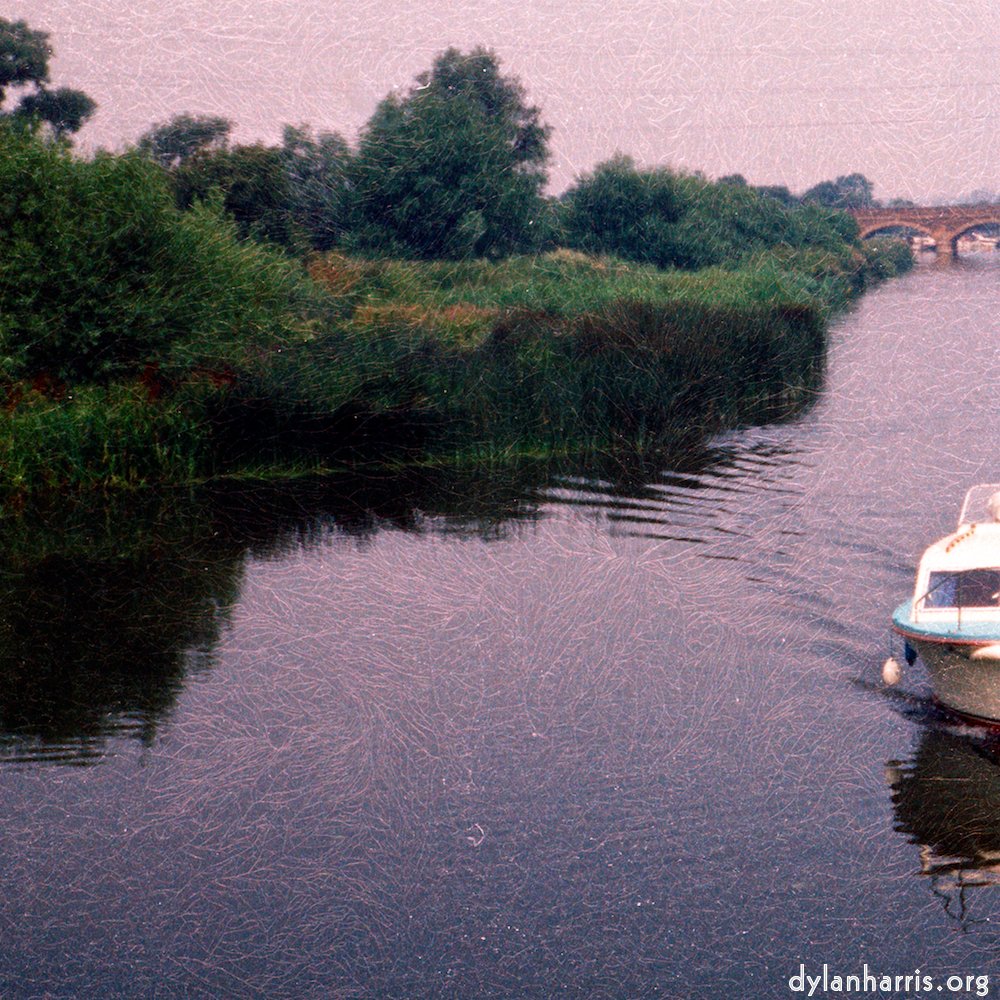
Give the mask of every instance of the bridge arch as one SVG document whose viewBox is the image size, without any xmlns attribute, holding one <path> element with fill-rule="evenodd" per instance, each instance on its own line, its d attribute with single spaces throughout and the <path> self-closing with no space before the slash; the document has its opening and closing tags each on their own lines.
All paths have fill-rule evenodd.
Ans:
<svg viewBox="0 0 1000 1000">
<path fill-rule="evenodd" d="M 905 230 L 912 233 L 916 233 L 933 239 L 933 234 L 930 228 L 909 222 L 891 222 L 882 223 L 860 228 L 859 237 L 865 240 L 873 238 L 881 234 L 894 235 L 900 230 Z"/>
<path fill-rule="evenodd" d="M 912 207 L 857 210 L 851 213 L 858 221 L 860 238 L 869 238 L 880 232 L 901 228 L 924 234 L 934 240 L 936 250 L 941 253 L 957 254 L 957 241 L 964 235 L 978 228 L 1000 225 L 1000 205 Z"/>
</svg>

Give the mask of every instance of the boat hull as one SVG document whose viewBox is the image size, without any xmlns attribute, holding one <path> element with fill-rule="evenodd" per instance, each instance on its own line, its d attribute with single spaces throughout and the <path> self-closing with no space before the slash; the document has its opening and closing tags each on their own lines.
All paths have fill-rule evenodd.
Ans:
<svg viewBox="0 0 1000 1000">
<path fill-rule="evenodd" d="M 924 663 L 938 701 L 962 714 L 1000 724 L 1000 483 L 979 483 L 967 491 L 955 531 L 928 546 L 920 559 L 912 599 L 899 606 L 893 616 L 893 627 L 907 641 L 906 660 L 911 663 L 918 654 Z M 887 683 L 895 683 L 901 671 L 898 662 L 891 655 L 882 670 Z"/>
<path fill-rule="evenodd" d="M 935 696 L 943 705 L 965 715 L 994 723 L 1000 723 L 1000 634 L 995 623 L 983 622 L 968 623 L 961 628 L 938 625 L 914 624 L 911 619 L 912 601 L 899 607 L 894 616 L 894 628 L 920 657 L 927 671 Z"/>
<path fill-rule="evenodd" d="M 926 667 L 935 696 L 942 704 L 963 714 L 1000 724 L 1000 659 L 993 656 L 976 656 L 978 648 L 975 644 L 963 645 L 941 644 L 924 640 L 908 639 L 917 651 Z"/>
</svg>

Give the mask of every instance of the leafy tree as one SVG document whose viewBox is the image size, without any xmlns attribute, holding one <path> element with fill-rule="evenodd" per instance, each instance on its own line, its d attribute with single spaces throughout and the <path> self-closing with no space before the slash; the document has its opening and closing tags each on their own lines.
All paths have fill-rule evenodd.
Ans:
<svg viewBox="0 0 1000 1000">
<path fill-rule="evenodd" d="M 139 152 L 157 162 L 165 168 L 177 167 L 195 155 L 221 149 L 226 146 L 232 125 L 228 119 L 216 116 L 198 115 L 185 112 L 174 116 L 167 122 L 158 123 L 142 135 L 137 145 Z"/>
<path fill-rule="evenodd" d="M 273 334 L 278 335 L 296 278 L 292 268 L 262 248 L 238 242 L 234 229 L 209 204 L 183 214 L 176 208 L 164 173 L 138 154 L 77 159 L 64 145 L 45 142 L 29 131 L 0 122 L 0 376 L 17 379 L 41 374 L 73 383 L 103 381 L 139 374 L 147 364 L 183 366 L 194 355 L 206 362 Z"/>
<path fill-rule="evenodd" d="M 308 125 L 286 126 L 283 132 L 282 151 L 287 181 L 288 206 L 292 221 L 310 248 L 322 251 L 331 249 L 339 243 L 347 230 L 350 207 L 350 189 L 348 181 L 351 154 L 347 142 L 338 133 L 322 133 L 314 137 Z"/>
<path fill-rule="evenodd" d="M 791 192 L 787 186 L 783 185 L 773 185 L 769 186 L 759 186 L 754 189 L 764 195 L 771 197 L 788 207 L 793 207 L 801 204 L 800 199 Z"/>
<path fill-rule="evenodd" d="M 630 156 L 617 154 L 609 160 L 598 165 L 592 173 L 582 176 L 563 198 L 563 218 L 564 242 L 571 247 L 593 253 L 608 253 L 664 267 L 676 262 L 670 226 L 678 222 L 683 210 L 679 178 L 667 169 L 638 170 Z"/>
<path fill-rule="evenodd" d="M 11 22 L 0 17 L 0 105 L 4 101 L 7 89 L 12 86 L 20 88 L 31 86 L 32 90 L 23 95 L 13 113 L 19 117 L 32 118 L 47 122 L 58 136 L 78 131 L 96 110 L 98 104 L 83 92 L 65 87 L 50 92 L 45 86 L 49 78 L 48 61 L 52 54 L 48 33 L 31 29 L 24 21 Z"/>
<path fill-rule="evenodd" d="M 547 142 L 551 129 L 540 122 L 540 109 L 527 105 L 524 89 L 516 78 L 501 76 L 498 56 L 481 47 L 466 55 L 452 47 L 437 57 L 431 71 L 420 74 L 406 96 L 387 95 L 363 130 L 348 178 L 354 191 L 354 242 L 357 247 L 423 258 L 457 258 L 486 255 L 497 256 L 532 245 L 534 220 L 543 209 L 540 192 L 546 181 Z"/>
<path fill-rule="evenodd" d="M 204 149 L 186 158 L 171 171 L 169 177 L 179 208 L 187 210 L 218 195 L 224 210 L 234 221 L 241 238 L 268 242 L 287 247 L 293 244 L 288 206 L 288 180 L 282 150 L 258 144 L 211 149 Z"/>
<path fill-rule="evenodd" d="M 846 214 L 813 204 L 802 208 L 729 177 L 713 184 L 700 175 L 678 174 L 664 168 L 638 170 L 628 156 L 617 155 L 580 179 L 562 200 L 562 239 L 570 247 L 596 253 L 609 253 L 664 268 L 669 267 L 691 270 L 716 265 L 735 264 L 771 248 L 840 248 L 857 240 L 857 223 Z"/>
<path fill-rule="evenodd" d="M 62 86 L 54 91 L 40 90 L 23 98 L 15 114 L 24 117 L 36 117 L 49 124 L 57 136 L 77 132 L 93 114 L 97 106 L 95 102 L 83 92 Z"/>
<path fill-rule="evenodd" d="M 330 249 L 338 243 L 347 227 L 349 189 L 347 173 L 350 150 L 345 140 L 337 133 L 322 133 L 315 138 L 308 126 L 286 126 L 281 147 L 267 147 L 262 144 L 229 146 L 230 120 L 184 113 L 151 128 L 140 140 L 136 150 L 166 169 L 180 209 L 186 210 L 219 194 L 224 209 L 232 216 L 242 237 L 260 239 L 290 248 Z"/>
<path fill-rule="evenodd" d="M 7 87 L 33 84 L 40 88 L 48 79 L 48 60 L 52 53 L 47 33 L 31 30 L 25 21 L 12 22 L 0 18 L 0 103 Z"/>
<path fill-rule="evenodd" d="M 839 177 L 834 181 L 824 181 L 805 192 L 802 198 L 803 203 L 820 205 L 844 211 L 872 207 L 875 203 L 873 199 L 874 184 L 859 172 L 848 175 Z"/>
</svg>

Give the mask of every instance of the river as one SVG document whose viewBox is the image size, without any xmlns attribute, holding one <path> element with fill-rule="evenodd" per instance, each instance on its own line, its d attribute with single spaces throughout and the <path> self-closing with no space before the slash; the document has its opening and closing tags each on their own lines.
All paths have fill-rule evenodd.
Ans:
<svg viewBox="0 0 1000 1000">
<path fill-rule="evenodd" d="M 1000 988 L 1000 744 L 985 731 L 954 725 L 934 707 L 918 663 L 894 690 L 881 685 L 892 608 L 907 594 L 922 547 L 950 528 L 967 485 L 1000 479 L 1000 254 L 980 254 L 919 268 L 869 294 L 834 322 L 826 385 L 816 407 L 795 422 L 728 433 L 675 467 L 578 469 L 325 482 L 284 497 L 247 487 L 214 497 L 209 515 L 191 498 L 95 520 L 45 512 L 5 571 L 0 758 L 0 996 L 7 998 L 610 998 L 803 997 L 815 976 L 814 997 L 854 989 L 854 995 L 995 995 Z M 143 543 L 117 547 L 133 518 Z"/>
</svg>

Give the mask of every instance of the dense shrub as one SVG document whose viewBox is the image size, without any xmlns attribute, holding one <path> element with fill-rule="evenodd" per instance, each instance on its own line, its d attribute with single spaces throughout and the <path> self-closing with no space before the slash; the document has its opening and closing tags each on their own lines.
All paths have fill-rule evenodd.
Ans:
<svg viewBox="0 0 1000 1000">
<path fill-rule="evenodd" d="M 734 267 L 776 248 L 799 250 L 821 248 L 839 252 L 858 243 L 858 226 L 849 215 L 821 205 L 790 205 L 755 188 L 726 181 L 714 183 L 698 175 L 678 173 L 665 168 L 638 169 L 629 157 L 618 155 L 579 179 L 561 200 L 558 210 L 559 233 L 566 246 L 594 253 L 609 253 L 662 268 L 694 270 L 721 265 Z"/>
<path fill-rule="evenodd" d="M 284 330 L 287 303 L 298 279 L 294 269 L 278 257 L 252 244 L 240 243 L 231 225 L 220 219 L 218 208 L 205 204 L 186 214 L 177 210 L 160 169 L 139 155 L 76 157 L 62 144 L 45 140 L 30 129 L 0 126 L 0 375 L 12 380 L 39 376 L 73 383 L 103 381 L 134 375 L 149 365 L 209 363 L 241 344 L 241 351 Z"/>
</svg>

